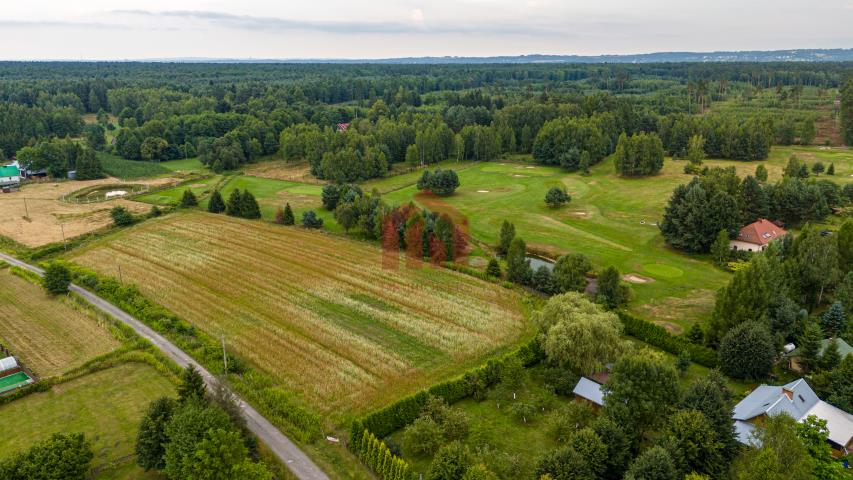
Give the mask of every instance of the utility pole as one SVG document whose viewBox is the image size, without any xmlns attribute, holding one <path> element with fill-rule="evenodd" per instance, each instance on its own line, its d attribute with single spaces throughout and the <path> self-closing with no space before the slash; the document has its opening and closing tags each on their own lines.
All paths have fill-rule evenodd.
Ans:
<svg viewBox="0 0 853 480">
<path fill-rule="evenodd" d="M 25 217 L 28 218 L 29 218 L 28 209 L 27 200 L 25 197 L 24 199 L 25 213 Z"/>
<path fill-rule="evenodd" d="M 67 245 L 66 238 L 64 234 L 64 224 L 60 224 L 62 234 L 62 238 L 64 247 L 64 251 L 68 252 L 67 251 Z"/>
<path fill-rule="evenodd" d="M 119 279 L 120 283 L 123 283 L 121 267 L 120 264 L 117 264 L 118 270 Z"/>
<path fill-rule="evenodd" d="M 221 335 L 221 339 L 223 354 L 224 370 L 224 374 L 227 375 L 228 371 L 227 356 L 225 348 L 224 335 Z"/>
</svg>

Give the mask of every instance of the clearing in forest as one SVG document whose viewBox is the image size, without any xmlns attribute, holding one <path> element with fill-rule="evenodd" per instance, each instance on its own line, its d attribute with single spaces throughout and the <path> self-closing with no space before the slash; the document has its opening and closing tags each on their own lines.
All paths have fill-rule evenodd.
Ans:
<svg viewBox="0 0 853 480">
<path fill-rule="evenodd" d="M 193 211 L 151 220 L 98 241 L 71 256 L 74 261 L 114 277 L 120 265 L 124 280 L 138 284 L 144 294 L 215 337 L 222 336 L 233 351 L 302 396 L 312 408 L 324 413 L 347 414 L 374 408 L 480 362 L 484 356 L 507 349 L 530 331 L 518 293 L 461 273 L 430 267 L 385 269 L 382 253 L 376 245 L 294 227 L 283 227 L 263 222 L 241 220 Z"/>
<path fill-rule="evenodd" d="M 79 366 L 92 358 L 111 351 L 119 346 L 119 342 L 113 336 L 104 323 L 82 307 L 78 307 L 69 300 L 52 298 L 46 294 L 42 288 L 10 272 L 8 268 L 0 269 L 0 325 L 0 343 L 6 346 L 29 368 L 37 375 L 43 377 L 52 377 Z"/>
</svg>

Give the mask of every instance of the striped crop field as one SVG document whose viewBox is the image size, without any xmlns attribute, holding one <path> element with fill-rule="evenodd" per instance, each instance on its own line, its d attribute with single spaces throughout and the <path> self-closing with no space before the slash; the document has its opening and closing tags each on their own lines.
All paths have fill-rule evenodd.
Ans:
<svg viewBox="0 0 853 480">
<path fill-rule="evenodd" d="M 119 341 L 114 338 L 103 321 L 94 317 L 91 313 L 76 306 L 70 300 L 50 298 L 41 287 L 15 275 L 7 269 L 0 269 L 0 342 L 5 346 L 39 377 L 52 377 L 77 367 L 94 357 L 111 351 L 119 346 Z"/>
<path fill-rule="evenodd" d="M 73 261 L 115 278 L 120 265 L 123 281 L 136 283 L 144 294 L 216 338 L 223 334 L 228 347 L 296 393 L 315 411 L 347 415 L 371 409 L 458 372 L 516 343 L 529 332 L 520 294 L 460 273 L 430 267 L 406 268 L 404 260 L 398 268 L 389 268 L 377 246 L 305 229 L 189 211 L 152 220 L 97 241 L 72 255 Z"/>
</svg>

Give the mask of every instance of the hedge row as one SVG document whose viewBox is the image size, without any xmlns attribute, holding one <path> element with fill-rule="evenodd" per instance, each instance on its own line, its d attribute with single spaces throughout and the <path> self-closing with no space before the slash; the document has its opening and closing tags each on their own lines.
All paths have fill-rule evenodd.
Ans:
<svg viewBox="0 0 853 480">
<path fill-rule="evenodd" d="M 624 333 L 677 356 L 684 350 L 689 352 L 692 361 L 709 368 L 716 368 L 718 364 L 718 356 L 715 350 L 699 345 L 694 344 L 680 337 L 673 335 L 662 327 L 648 321 L 637 318 L 623 312 L 617 312 L 624 327 Z"/>
<path fill-rule="evenodd" d="M 209 370 L 215 372 L 222 369 L 222 350 L 218 342 L 161 306 L 146 298 L 135 285 L 124 284 L 79 266 L 69 265 L 74 283 L 97 294 L 165 336 Z M 294 438 L 307 443 L 322 437 L 323 425 L 321 417 L 299 405 L 294 397 L 275 387 L 275 383 L 262 373 L 251 369 L 243 360 L 228 353 L 228 372 L 241 374 L 230 378 L 232 386 L 236 391 Z"/>
<path fill-rule="evenodd" d="M 377 475 L 380 479 L 387 480 L 413 480 L 414 476 L 408 463 L 392 454 L 386 444 L 365 428 L 358 441 L 351 445 L 351 449 L 361 461 Z"/>
<path fill-rule="evenodd" d="M 450 405 L 470 396 L 479 385 L 487 387 L 499 382 L 500 370 L 504 362 L 513 357 L 517 358 L 526 366 L 532 365 L 544 359 L 544 354 L 540 348 L 538 340 L 534 339 L 498 360 L 490 360 L 484 365 L 469 371 L 458 377 L 437 384 L 427 389 L 401 399 L 396 402 L 353 422 L 351 433 L 351 444 L 354 444 L 365 428 L 380 438 L 404 427 L 414 421 L 421 413 L 429 397 L 434 396 L 444 399 Z"/>
</svg>

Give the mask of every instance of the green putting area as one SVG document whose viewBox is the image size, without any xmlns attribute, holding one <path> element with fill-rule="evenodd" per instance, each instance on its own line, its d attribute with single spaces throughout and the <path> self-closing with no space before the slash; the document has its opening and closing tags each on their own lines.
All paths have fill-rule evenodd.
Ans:
<svg viewBox="0 0 853 480">
<path fill-rule="evenodd" d="M 32 382 L 30 378 L 26 373 L 22 372 L 18 372 L 4 377 L 0 377 L 0 393 L 15 389 L 26 385 Z"/>
</svg>

